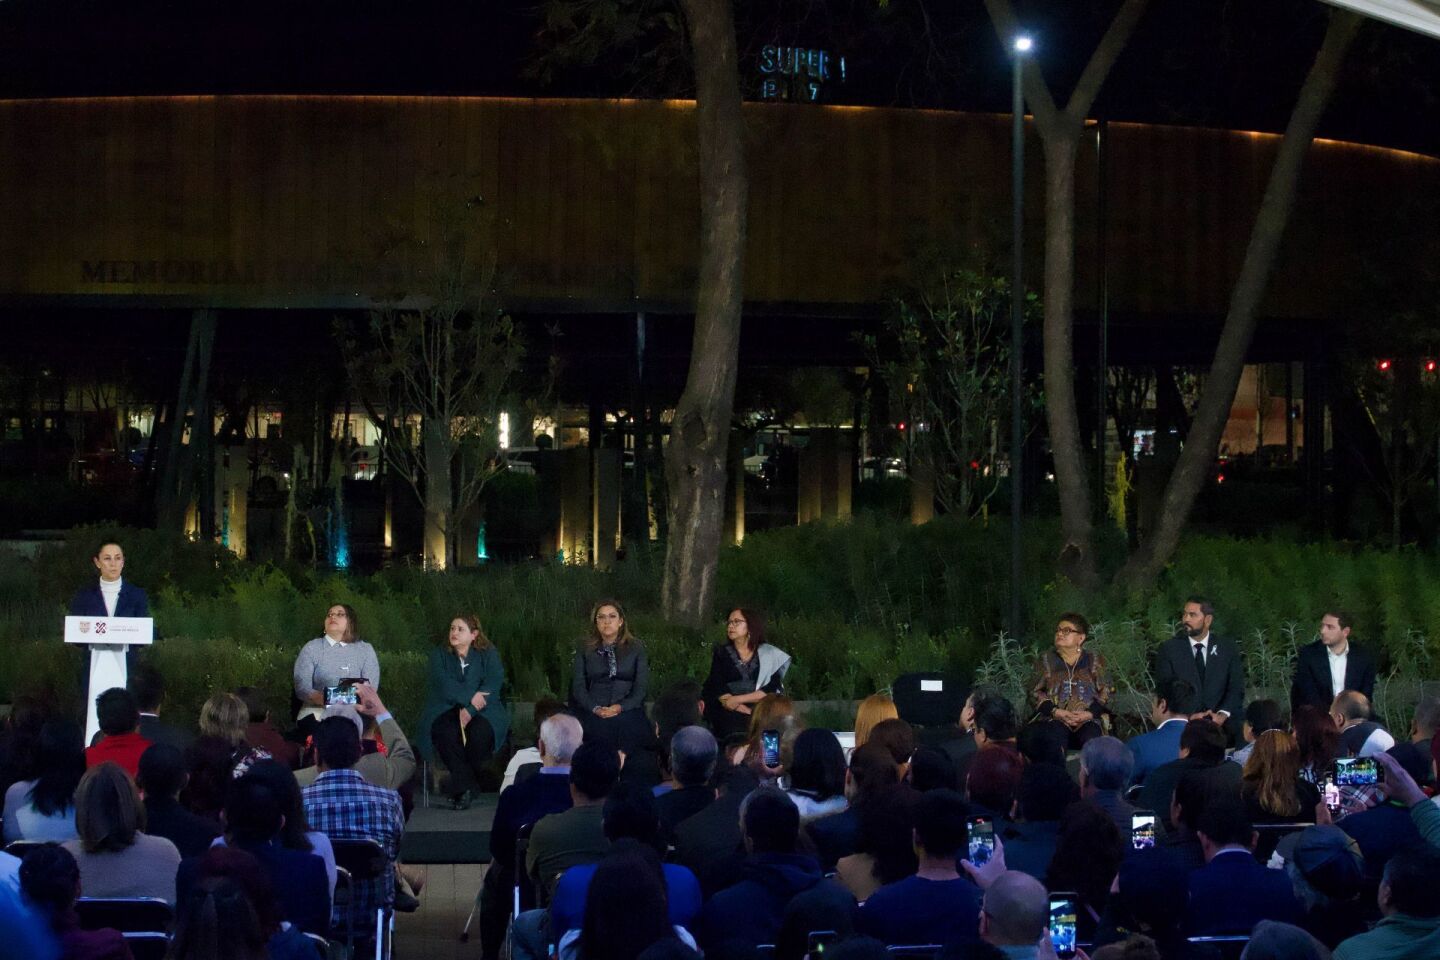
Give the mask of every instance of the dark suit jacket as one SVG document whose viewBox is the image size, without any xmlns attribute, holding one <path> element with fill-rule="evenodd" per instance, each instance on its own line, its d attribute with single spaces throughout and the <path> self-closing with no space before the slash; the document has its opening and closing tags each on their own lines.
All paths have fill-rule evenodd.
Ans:
<svg viewBox="0 0 1440 960">
<path fill-rule="evenodd" d="M 145 799 L 144 804 L 148 834 L 170 840 L 176 847 L 183 858 L 198 857 L 203 855 L 220 832 L 218 822 L 192 813 L 175 800 L 167 798 L 150 796 Z"/>
<path fill-rule="evenodd" d="M 1323 643 L 1318 640 L 1299 648 L 1291 693 L 1292 711 L 1303 705 L 1316 706 L 1327 713 L 1333 701 L 1328 653 Z M 1358 644 L 1350 642 L 1346 659 L 1344 690 L 1356 690 L 1373 699 L 1376 672 L 1373 657 Z"/>
<path fill-rule="evenodd" d="M 637 641 L 616 649 L 616 677 L 608 677 L 608 660 L 599 649 L 589 650 L 582 644 L 573 656 L 570 700 L 572 705 L 589 712 L 598 706 L 619 705 L 623 711 L 643 706 L 648 693 L 649 672 L 648 659 L 643 645 Z"/>
<path fill-rule="evenodd" d="M 745 857 L 739 818 L 739 807 L 746 793 L 728 790 L 699 812 L 681 822 L 675 829 L 675 861 L 692 870 L 700 881 L 703 894 L 706 898 L 738 881 Z"/>
<path fill-rule="evenodd" d="M 526 824 L 537 822 L 541 817 L 569 809 L 572 805 L 568 772 L 542 772 L 522 782 L 518 781 L 500 794 L 491 827 L 490 846 L 493 864 L 508 872 L 513 871 L 515 863 L 515 848 L 519 829 Z"/>
<path fill-rule="evenodd" d="M 69 615 L 103 617 L 108 616 L 98 577 L 90 585 L 77 591 L 69 603 Z M 121 589 L 117 598 L 114 617 L 150 617 L 146 591 L 122 579 Z M 80 672 L 80 686 L 82 691 L 89 689 L 89 655 L 83 657 Z M 126 660 L 127 670 L 133 670 L 137 663 L 138 647 L 129 645 L 126 650 Z M 89 696 L 97 696 L 101 691 L 92 691 Z"/>
<path fill-rule="evenodd" d="M 1134 758 L 1131 783 L 1143 783 L 1150 772 L 1178 759 L 1180 739 L 1186 726 L 1186 720 L 1164 722 L 1159 728 L 1136 736 L 1126 742 Z"/>
<path fill-rule="evenodd" d="M 77 591 L 70 601 L 69 614 L 73 616 L 85 616 L 104 617 L 108 615 L 97 577 L 92 584 Z M 148 598 L 144 590 L 122 579 L 121 589 L 117 598 L 114 617 L 149 617 Z"/>
<path fill-rule="evenodd" d="M 656 807 L 659 817 L 663 836 L 669 839 L 673 839 L 674 830 L 685 820 L 701 811 L 716 799 L 715 789 L 708 784 L 700 784 L 671 790 L 656 798 Z"/>
<path fill-rule="evenodd" d="M 1163 765 L 1150 772 L 1141 790 L 1139 806 L 1156 812 L 1157 820 L 1166 832 L 1173 829 L 1169 816 L 1171 802 L 1176 785 L 1183 774 L 1191 770 L 1211 771 L 1211 775 L 1225 782 L 1238 795 L 1243 771 L 1241 765 L 1224 760 L 1217 765 L 1205 764 L 1195 758 L 1186 757 Z"/>
<path fill-rule="evenodd" d="M 283 919 L 306 932 L 325 936 L 329 934 L 331 909 L 328 879 L 324 860 L 316 854 L 286 848 L 273 842 L 268 844 L 236 847 L 255 857 L 270 879 Z M 177 901 L 181 902 L 197 880 L 199 857 L 182 860 L 176 876 Z"/>
<path fill-rule="evenodd" d="M 1218 636 L 1211 632 L 1205 676 L 1202 683 L 1195 662 L 1190 638 L 1184 634 L 1166 639 L 1158 650 L 1155 668 L 1156 687 L 1162 689 L 1169 680 L 1177 677 L 1187 681 L 1199 691 L 1199 703 L 1192 705 L 1192 711 L 1226 711 L 1229 715 L 1225 728 L 1233 740 L 1243 726 L 1244 694 L 1244 668 L 1238 644 L 1228 638 Z"/>
<path fill-rule="evenodd" d="M 1261 920 L 1271 920 L 1298 925 L 1302 919 L 1302 911 L 1294 896 L 1291 882 L 1285 871 L 1266 869 L 1247 850 L 1220 852 L 1205 866 L 1189 875 L 1190 895 L 1185 927 L 1187 935 L 1247 934 Z"/>
</svg>

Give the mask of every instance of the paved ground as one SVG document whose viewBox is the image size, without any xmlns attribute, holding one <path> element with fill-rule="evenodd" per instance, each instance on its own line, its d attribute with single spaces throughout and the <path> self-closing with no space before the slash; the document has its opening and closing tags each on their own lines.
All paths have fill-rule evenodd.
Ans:
<svg viewBox="0 0 1440 960">
<path fill-rule="evenodd" d="M 479 960 L 478 927 L 472 923 L 470 942 L 461 944 L 459 935 L 479 889 L 485 866 L 481 864 L 430 864 L 419 867 L 428 874 L 426 884 L 420 895 L 421 906 L 414 914 L 397 914 L 394 956 L 401 960 Z"/>
</svg>

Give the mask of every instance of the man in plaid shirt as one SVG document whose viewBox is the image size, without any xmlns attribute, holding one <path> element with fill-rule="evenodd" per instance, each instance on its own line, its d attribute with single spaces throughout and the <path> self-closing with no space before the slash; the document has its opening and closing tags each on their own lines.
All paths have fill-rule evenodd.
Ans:
<svg viewBox="0 0 1440 960">
<path fill-rule="evenodd" d="M 395 791 L 370 784 L 353 768 L 361 756 L 359 732 L 351 720 L 341 717 L 330 717 L 320 723 L 315 734 L 319 773 L 314 783 L 303 790 L 304 809 L 311 829 L 322 832 L 333 840 L 368 839 L 378 842 L 387 854 L 388 862 L 383 878 L 369 882 L 356 882 L 353 894 L 353 907 L 358 929 L 363 930 L 376 907 L 393 904 L 395 864 L 404 827 L 404 816 L 399 794 Z"/>
</svg>

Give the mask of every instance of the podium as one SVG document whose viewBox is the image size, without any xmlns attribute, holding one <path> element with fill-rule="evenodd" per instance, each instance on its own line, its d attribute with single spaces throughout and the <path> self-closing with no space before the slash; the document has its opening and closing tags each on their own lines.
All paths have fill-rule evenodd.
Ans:
<svg viewBox="0 0 1440 960">
<path fill-rule="evenodd" d="M 87 712 L 85 743 L 89 744 L 99 730 L 95 699 L 99 694 L 111 688 L 126 686 L 128 675 L 126 657 L 129 647 L 153 644 L 153 618 L 66 616 L 64 627 L 64 642 L 89 646 L 91 658 L 86 696 Z"/>
</svg>

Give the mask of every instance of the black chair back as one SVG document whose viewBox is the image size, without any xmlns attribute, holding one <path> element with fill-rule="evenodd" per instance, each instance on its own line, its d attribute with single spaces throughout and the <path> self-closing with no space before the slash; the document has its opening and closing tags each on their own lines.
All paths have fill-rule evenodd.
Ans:
<svg viewBox="0 0 1440 960">
<path fill-rule="evenodd" d="M 124 938 L 133 960 L 163 960 L 169 948 L 170 938 L 167 934 L 155 932 L 124 933 Z"/>
<path fill-rule="evenodd" d="M 940 944 L 917 944 L 915 945 L 892 945 L 887 948 L 887 952 L 893 957 L 911 958 L 911 960 L 925 960 L 938 957 L 943 948 Z"/>
<path fill-rule="evenodd" d="M 538 902 L 538 893 L 528 874 L 526 862 L 530 838 L 535 824 L 531 822 L 520 826 L 517 832 L 513 895 L 512 899 L 513 915 L 517 917 L 524 911 L 537 908 Z"/>
<path fill-rule="evenodd" d="M 1217 935 L 1213 936 L 1195 936 L 1187 938 L 1194 955 L 1215 957 L 1219 960 L 1239 960 L 1250 940 L 1249 935 Z"/>
<path fill-rule="evenodd" d="M 376 880 L 383 877 L 389 864 L 388 855 L 378 842 L 370 839 L 332 839 L 331 840 L 337 866 L 342 867 L 349 872 L 352 882 L 356 883 Z"/>
<path fill-rule="evenodd" d="M 4 849 L 4 852 L 23 860 L 27 853 L 31 851 L 47 845 L 46 841 L 22 840 L 11 841 Z"/>
<path fill-rule="evenodd" d="M 969 692 L 969 687 L 954 677 L 938 672 L 916 672 L 901 675 L 892 684 L 892 695 L 899 717 L 914 726 L 927 727 L 955 726 Z"/>
<path fill-rule="evenodd" d="M 93 898 L 81 897 L 76 900 L 76 913 L 81 929 L 92 930 L 111 928 L 124 933 L 168 933 L 174 921 L 174 910 L 165 900 L 156 898 Z"/>
</svg>

